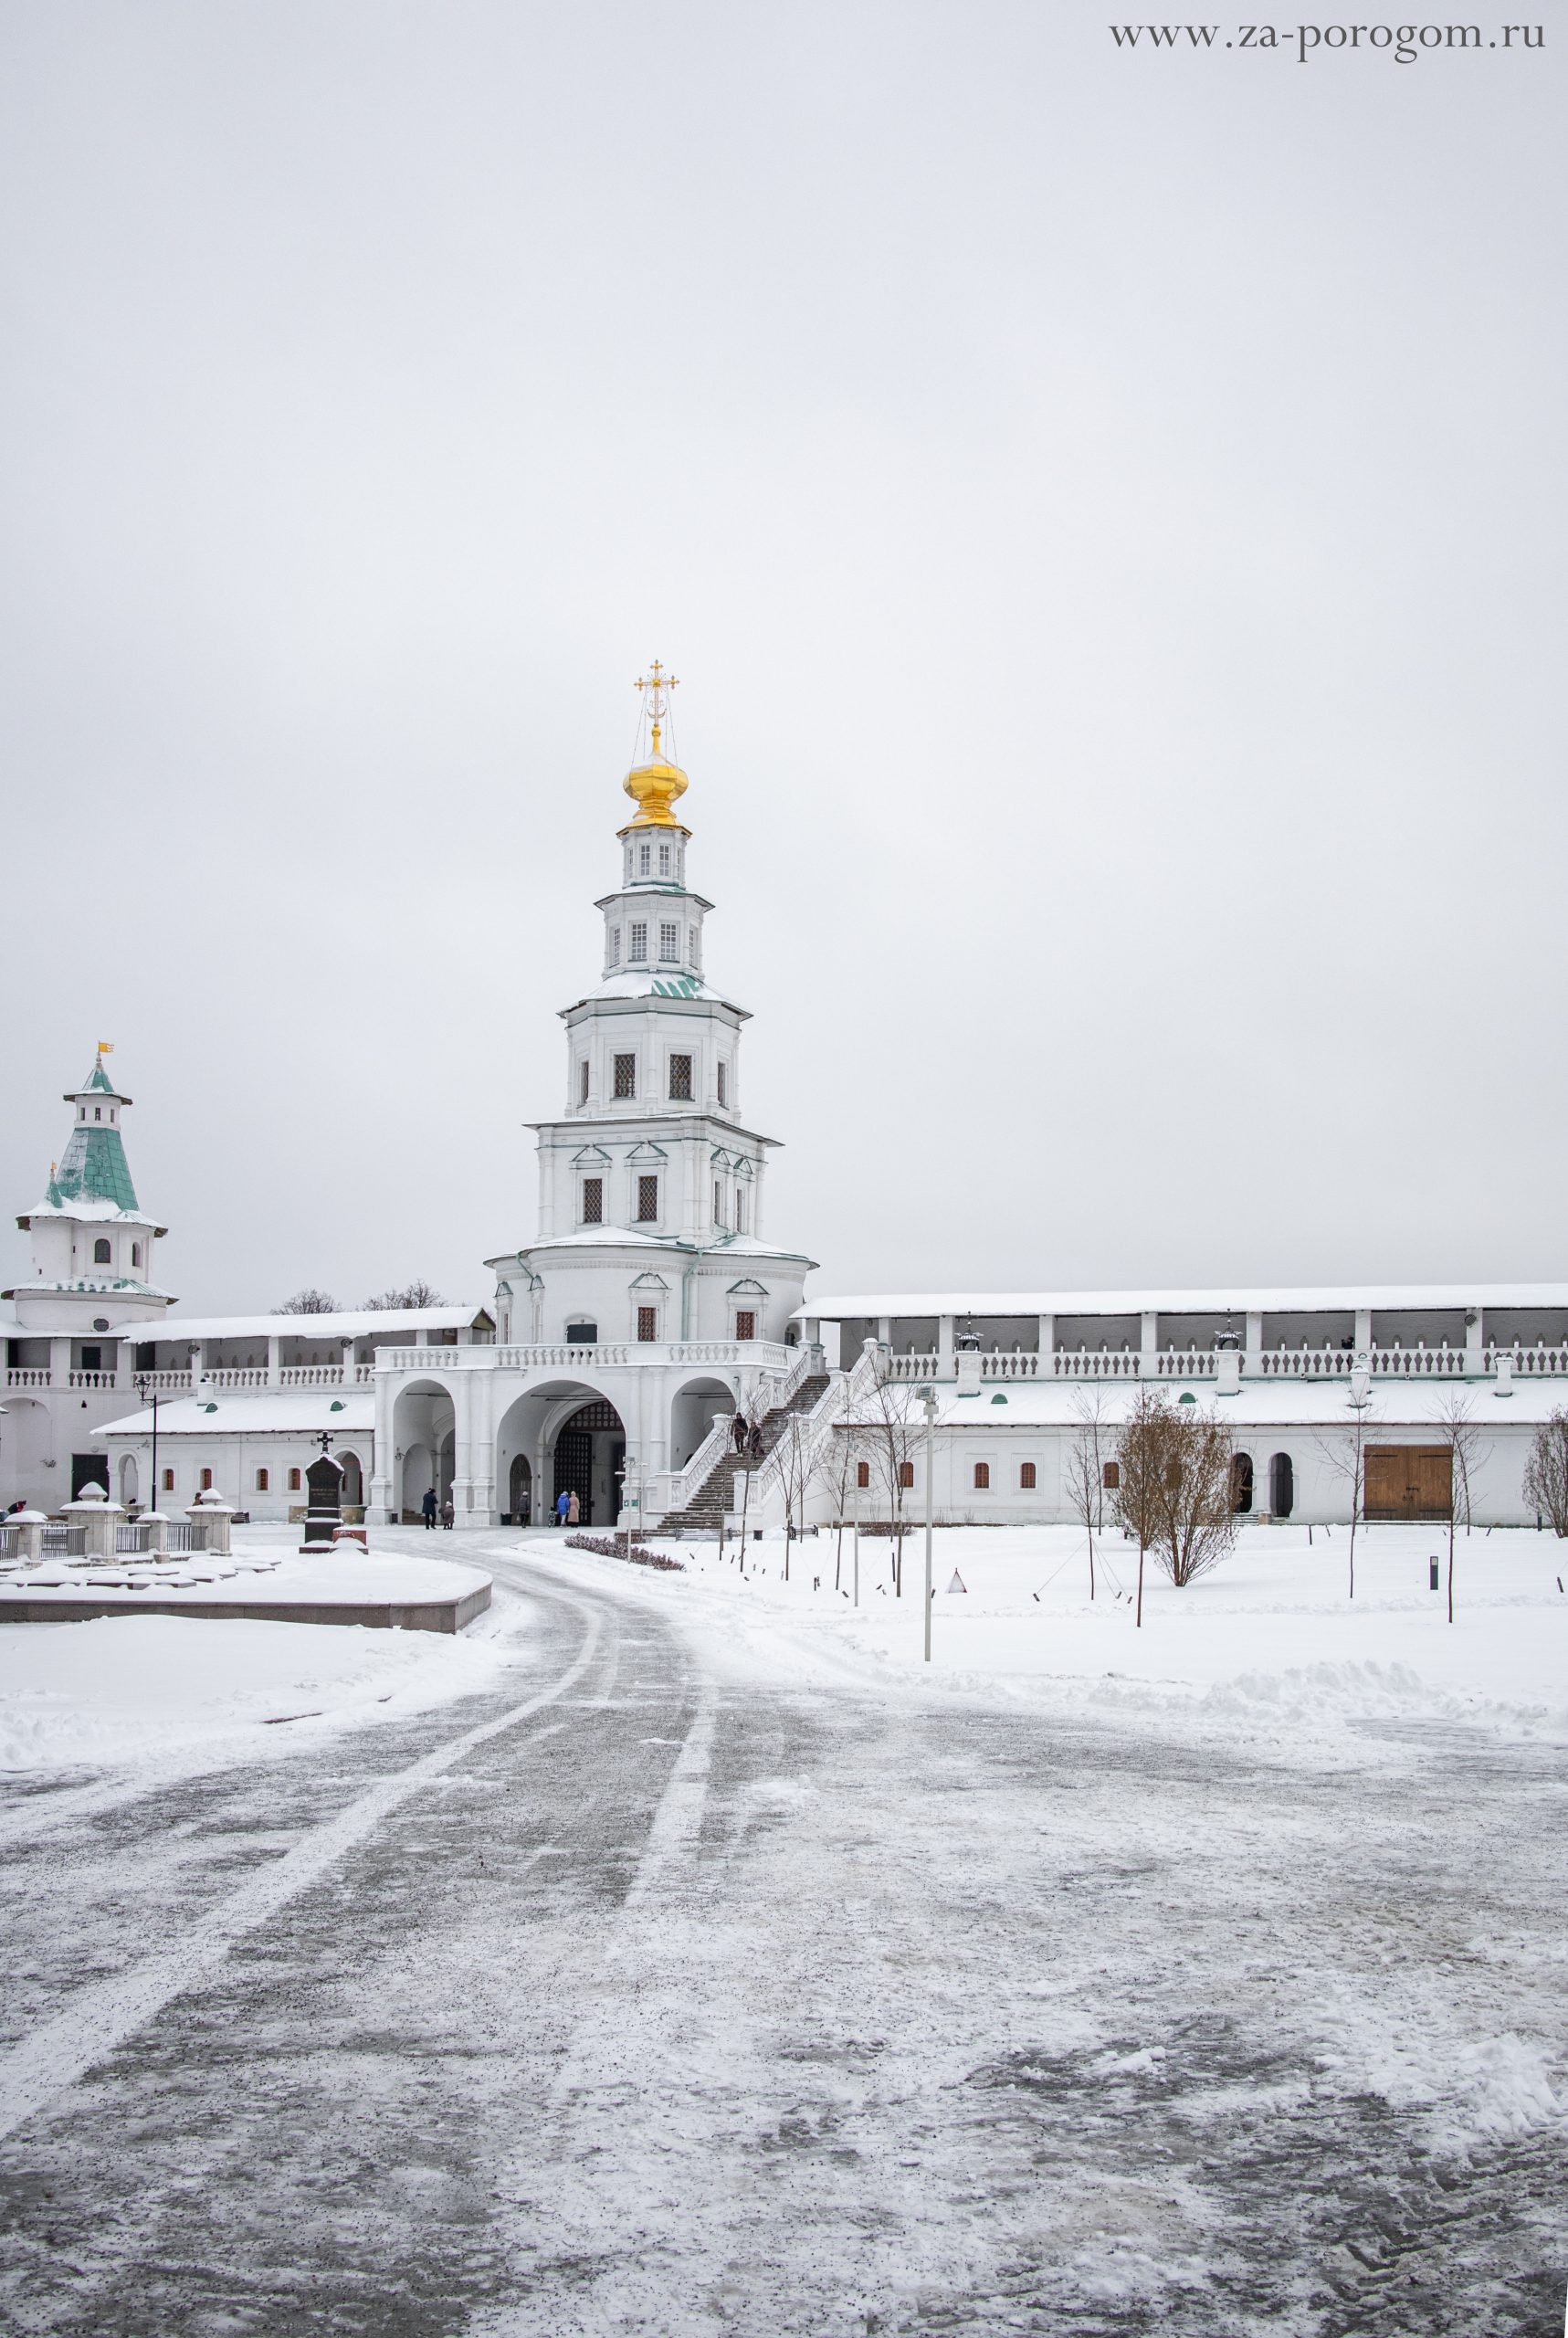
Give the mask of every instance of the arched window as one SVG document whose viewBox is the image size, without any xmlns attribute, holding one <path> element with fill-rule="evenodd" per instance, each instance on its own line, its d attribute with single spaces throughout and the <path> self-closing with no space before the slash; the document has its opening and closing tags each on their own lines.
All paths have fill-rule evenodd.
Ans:
<svg viewBox="0 0 1568 2338">
<path fill-rule="evenodd" d="M 111 1245 L 106 1237 L 99 1237 L 94 1244 L 94 1263 L 98 1265 L 109 1265 L 111 1261 Z"/>
<path fill-rule="evenodd" d="M 1102 1484 L 1104 1490 L 1116 1491 L 1120 1485 L 1120 1463 L 1111 1459 L 1103 1464 L 1102 1470 Z"/>
<path fill-rule="evenodd" d="M 1237 1452 L 1232 1458 L 1231 1471 L 1232 1507 L 1235 1512 L 1245 1515 L 1252 1511 L 1254 1498 L 1254 1467 L 1251 1456 L 1245 1452 Z"/>
<path fill-rule="evenodd" d="M 162 1474 L 162 1490 L 166 1493 L 174 1493 L 175 1486 L 174 1470 L 171 1468 L 165 1468 Z"/>
<path fill-rule="evenodd" d="M 868 1489 L 870 1482 L 870 1466 L 868 1461 L 862 1460 L 857 1463 L 857 1484 L 859 1489 Z"/>
<path fill-rule="evenodd" d="M 1032 1461 L 1025 1461 L 1020 1465 L 1019 1479 L 1020 1490 L 1034 1490 L 1037 1487 L 1037 1464 Z"/>
<path fill-rule="evenodd" d="M 987 1462 L 979 1461 L 973 1464 L 973 1481 L 975 1490 L 990 1490 L 990 1466 Z"/>
<path fill-rule="evenodd" d="M 899 1464 L 898 1479 L 900 1487 L 906 1489 L 912 1488 L 914 1483 L 914 1469 L 912 1462 L 903 1461 Z"/>
<path fill-rule="evenodd" d="M 132 1262 L 134 1269 L 140 1269 L 142 1264 L 142 1245 L 139 1242 L 134 1242 L 132 1247 Z"/>
<path fill-rule="evenodd" d="M 199 1490 L 204 1492 L 212 1490 L 213 1482 L 212 1471 L 210 1468 L 203 1468 L 199 1473 Z"/>
<path fill-rule="evenodd" d="M 298 1493 L 301 1489 L 301 1473 L 299 1467 L 290 1467 L 288 1472 L 288 1490 Z"/>
<path fill-rule="evenodd" d="M 269 1474 L 268 1469 L 260 1468 L 255 1471 L 255 1490 L 258 1492 L 266 1493 L 269 1487 Z"/>
<path fill-rule="evenodd" d="M 1280 1518 L 1289 1518 L 1292 1512 L 1294 1494 L 1292 1460 L 1289 1453 L 1281 1452 L 1272 1456 L 1269 1466 L 1269 1509 L 1272 1515 Z"/>
</svg>

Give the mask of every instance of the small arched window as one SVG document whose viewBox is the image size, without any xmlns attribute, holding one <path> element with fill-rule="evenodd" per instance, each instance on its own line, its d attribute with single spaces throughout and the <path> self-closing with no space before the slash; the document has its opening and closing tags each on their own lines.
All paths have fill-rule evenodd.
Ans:
<svg viewBox="0 0 1568 2338">
<path fill-rule="evenodd" d="M 288 1473 L 288 1490 L 296 1492 L 301 1490 L 301 1472 L 298 1467 L 291 1467 Z"/>
<path fill-rule="evenodd" d="M 140 1269 L 142 1264 L 142 1245 L 139 1242 L 133 1242 L 132 1248 L 132 1260 L 133 1268 Z"/>
<path fill-rule="evenodd" d="M 165 1468 L 162 1474 L 162 1490 L 166 1493 L 174 1493 L 175 1486 L 174 1470 L 171 1468 Z"/>
<path fill-rule="evenodd" d="M 905 1461 L 899 1464 L 899 1486 L 905 1489 L 912 1488 L 914 1483 L 914 1470 L 912 1462 Z"/>
<path fill-rule="evenodd" d="M 1021 1490 L 1035 1490 L 1037 1486 L 1037 1464 L 1032 1461 L 1025 1461 L 1020 1465 L 1019 1484 Z"/>
<path fill-rule="evenodd" d="M 984 1461 L 978 1461 L 973 1465 L 973 1482 L 975 1490 L 989 1490 L 991 1480 L 990 1474 L 990 1465 Z"/>
<path fill-rule="evenodd" d="M 204 1492 L 212 1490 L 213 1482 L 212 1471 L 210 1468 L 203 1468 L 199 1474 L 199 1490 Z"/>
<path fill-rule="evenodd" d="M 1103 1464 L 1102 1470 L 1102 1486 L 1105 1490 L 1114 1491 L 1120 1489 L 1120 1466 L 1118 1461 L 1110 1460 Z"/>
<path fill-rule="evenodd" d="M 1289 1518 L 1292 1511 L 1294 1496 L 1292 1459 L 1289 1453 L 1279 1452 L 1272 1456 L 1269 1466 L 1269 1506 L 1271 1513 L 1278 1518 Z"/>
<path fill-rule="evenodd" d="M 255 1490 L 258 1492 L 268 1492 L 269 1484 L 269 1473 L 266 1468 L 257 1469 L 255 1475 Z"/>
<path fill-rule="evenodd" d="M 100 1265 L 109 1265 L 111 1261 L 111 1247 L 108 1238 L 100 1237 L 94 1242 L 94 1263 Z"/>
<path fill-rule="evenodd" d="M 868 1489 L 870 1482 L 870 1466 L 868 1462 L 862 1460 L 857 1463 L 857 1485 L 860 1490 Z"/>
</svg>

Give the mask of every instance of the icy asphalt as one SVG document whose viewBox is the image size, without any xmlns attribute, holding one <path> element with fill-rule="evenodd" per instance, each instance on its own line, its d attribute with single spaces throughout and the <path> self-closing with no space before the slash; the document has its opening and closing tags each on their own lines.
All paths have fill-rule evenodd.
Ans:
<svg viewBox="0 0 1568 2338">
<path fill-rule="evenodd" d="M 205 1775 L 11 1789 L 4 1806 L 2 2326 L 58 2333 L 363 2333 L 398 2338 L 592 2333 L 1233 2333 L 1556 2335 L 1563 2326 L 1565 2134 L 1539 2058 L 1563 2027 L 1565 1764 L 1561 1750 L 1436 1726 L 1365 1734 L 1342 1760 L 1295 1763 L 1266 1752 L 858 1677 L 732 1668 L 635 1573 L 512 1539 L 463 1550 L 524 1596 L 518 1667 L 493 1693 Z"/>
</svg>

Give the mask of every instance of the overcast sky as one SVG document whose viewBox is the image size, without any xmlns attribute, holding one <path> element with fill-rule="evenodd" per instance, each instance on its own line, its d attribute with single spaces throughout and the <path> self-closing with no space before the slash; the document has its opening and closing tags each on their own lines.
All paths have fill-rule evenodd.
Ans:
<svg viewBox="0 0 1568 2338">
<path fill-rule="evenodd" d="M 482 1259 L 534 1229 L 531 1121 L 564 1103 L 563 1006 L 593 983 L 645 660 L 672 664 L 710 978 L 747 1007 L 746 1117 L 776 1138 L 767 1231 L 824 1262 L 818 1290 L 1563 1276 L 1564 97 L 1560 48 L 1430 55 L 1118 52 L 1100 13 L 1053 5 L 592 5 L 12 4 L 0 79 L 4 330 L 5 1212 L 36 1200 L 97 1039 L 115 1040 L 139 1195 L 171 1227 L 163 1280 L 199 1310 L 267 1307 L 306 1280 L 350 1300 L 410 1273 L 482 1297 Z"/>
</svg>

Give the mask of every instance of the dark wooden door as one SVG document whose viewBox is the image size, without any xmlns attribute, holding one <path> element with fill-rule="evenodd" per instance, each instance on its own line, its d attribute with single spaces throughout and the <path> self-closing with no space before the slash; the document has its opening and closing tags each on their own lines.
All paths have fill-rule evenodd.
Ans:
<svg viewBox="0 0 1568 2338">
<path fill-rule="evenodd" d="M 1365 1484 L 1364 1516 L 1369 1520 L 1445 1520 L 1449 1516 L 1452 1498 L 1452 1455 L 1447 1447 L 1367 1447 L 1365 1453 Z"/>
</svg>

